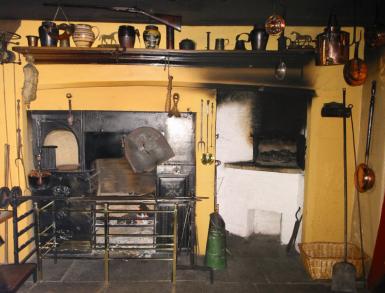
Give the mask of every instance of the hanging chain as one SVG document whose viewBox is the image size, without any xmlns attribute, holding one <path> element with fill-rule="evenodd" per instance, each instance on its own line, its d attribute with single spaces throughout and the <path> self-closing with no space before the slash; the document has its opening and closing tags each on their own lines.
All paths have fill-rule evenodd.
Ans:
<svg viewBox="0 0 385 293">
<path fill-rule="evenodd" d="M 64 17 L 67 22 L 68 23 L 69 23 L 68 19 L 64 11 L 61 6 L 58 5 L 56 11 L 54 15 L 53 22 L 56 21 L 56 18 L 59 12 L 60 11 L 61 11 Z"/>
</svg>

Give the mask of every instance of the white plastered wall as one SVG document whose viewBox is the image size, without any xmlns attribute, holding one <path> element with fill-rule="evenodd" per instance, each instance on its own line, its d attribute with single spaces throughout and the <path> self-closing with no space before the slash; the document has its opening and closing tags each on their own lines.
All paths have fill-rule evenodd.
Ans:
<svg viewBox="0 0 385 293">
<path fill-rule="evenodd" d="M 222 162 L 217 171 L 217 185 L 219 210 L 226 223 L 226 228 L 229 232 L 246 238 L 253 233 L 270 234 L 279 234 L 282 244 L 288 243 L 295 223 L 295 214 L 299 206 L 303 206 L 304 188 L 304 174 L 295 174 L 238 169 L 225 167 L 226 162 L 250 161 L 253 157 L 253 150 L 251 134 L 252 93 L 249 97 L 240 101 L 227 101 L 218 105 L 217 114 L 217 132 L 219 136 L 217 140 L 217 159 Z M 300 241 L 300 231 L 296 242 Z"/>
</svg>

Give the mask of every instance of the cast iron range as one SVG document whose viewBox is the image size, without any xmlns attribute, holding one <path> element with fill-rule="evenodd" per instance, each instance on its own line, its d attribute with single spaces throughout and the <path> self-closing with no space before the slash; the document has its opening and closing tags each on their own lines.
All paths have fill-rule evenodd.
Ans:
<svg viewBox="0 0 385 293">
<path fill-rule="evenodd" d="M 125 195 L 135 195 L 151 193 L 157 197 L 168 199 L 194 197 L 195 191 L 195 151 L 194 147 L 195 115 L 191 113 L 182 113 L 182 117 L 174 120 L 183 130 L 183 140 L 178 136 L 170 125 L 167 113 L 125 112 L 72 111 L 73 119 L 73 125 L 69 126 L 67 121 L 68 111 L 29 111 L 28 116 L 32 125 L 33 143 L 32 147 L 35 155 L 42 154 L 41 150 L 45 149 L 46 158 L 40 161 L 41 169 L 49 169 L 51 175 L 47 184 L 40 186 L 32 186 L 32 194 L 46 196 L 60 196 L 69 198 L 82 196 L 89 197 L 95 196 L 101 190 L 111 195 L 118 194 L 122 186 L 116 178 L 125 174 L 125 180 L 129 183 L 123 191 Z M 123 139 L 130 133 L 135 133 L 135 129 L 144 127 L 158 130 L 166 139 L 175 155 L 167 161 L 159 164 L 154 170 L 137 169 L 138 173 L 127 167 L 129 165 L 124 158 L 123 142 L 129 148 L 133 146 L 133 140 Z M 55 159 L 51 152 L 58 150 L 54 147 L 43 147 L 43 143 L 48 134 L 58 130 L 70 131 L 75 137 L 78 144 L 79 158 L 79 165 L 73 170 L 60 170 L 60 166 L 55 166 Z M 57 215 L 57 227 L 63 238 L 81 242 L 93 240 L 94 226 L 93 219 L 85 213 L 73 212 L 69 214 L 63 213 Z M 157 148 L 162 143 L 156 140 L 156 136 L 150 136 L 139 155 L 133 156 L 131 160 L 139 159 L 139 161 L 145 159 L 148 153 L 159 154 L 163 148 Z M 161 233 L 168 234 L 172 229 L 171 224 L 173 219 L 168 215 L 163 216 L 159 215 L 157 219 L 156 229 Z M 190 240 L 183 230 L 183 225 L 179 225 L 179 247 L 188 248 Z M 179 206 L 178 215 L 180 223 L 186 222 L 190 223 L 191 216 L 185 206 Z M 81 202 L 61 202 L 66 205 L 83 207 Z M 124 161 L 127 168 L 123 170 L 118 168 Z M 170 209 L 167 205 L 160 205 L 160 209 Z M 143 139 L 143 132 L 135 139 Z M 172 154 L 168 149 L 168 156 Z M 103 168 L 96 168 L 98 164 Z M 106 185 L 109 189 L 103 189 Z"/>
</svg>

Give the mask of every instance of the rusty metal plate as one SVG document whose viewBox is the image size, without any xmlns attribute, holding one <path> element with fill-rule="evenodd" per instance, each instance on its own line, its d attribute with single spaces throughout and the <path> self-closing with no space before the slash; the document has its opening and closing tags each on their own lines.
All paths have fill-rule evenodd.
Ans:
<svg viewBox="0 0 385 293">
<path fill-rule="evenodd" d="M 125 158 L 127 159 L 135 173 L 139 173 L 153 170 L 157 165 L 162 163 L 175 156 L 173 151 L 164 136 L 157 130 L 151 127 L 139 127 L 124 137 L 124 150 Z"/>
</svg>

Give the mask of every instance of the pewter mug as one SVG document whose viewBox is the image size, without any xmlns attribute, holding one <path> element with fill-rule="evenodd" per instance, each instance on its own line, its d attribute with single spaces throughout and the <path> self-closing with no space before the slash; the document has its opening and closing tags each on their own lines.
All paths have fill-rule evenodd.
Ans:
<svg viewBox="0 0 385 293">
<path fill-rule="evenodd" d="M 229 39 L 228 39 L 219 38 L 215 39 L 215 50 L 224 50 L 226 45 L 230 44 L 229 43 Z"/>
<path fill-rule="evenodd" d="M 38 36 L 29 35 L 27 36 L 26 36 L 29 48 L 30 47 L 36 47 L 38 46 L 38 42 L 39 38 Z"/>
<path fill-rule="evenodd" d="M 134 48 L 135 44 L 135 37 L 137 36 L 140 42 L 140 37 L 139 30 L 134 28 L 133 26 L 127 25 L 121 25 L 120 27 L 119 25 L 118 33 L 119 43 L 122 48 Z"/>
</svg>

